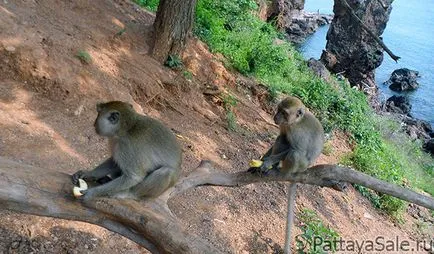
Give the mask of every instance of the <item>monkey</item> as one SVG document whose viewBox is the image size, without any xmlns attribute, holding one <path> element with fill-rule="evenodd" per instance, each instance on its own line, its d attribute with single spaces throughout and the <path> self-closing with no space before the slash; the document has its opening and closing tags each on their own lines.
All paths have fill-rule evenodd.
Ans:
<svg viewBox="0 0 434 254">
<path fill-rule="evenodd" d="M 95 131 L 98 135 L 109 138 L 111 156 L 94 169 L 90 171 L 78 171 L 72 175 L 72 182 L 76 185 L 79 179 L 94 182 L 98 181 L 103 184 L 81 191 L 81 198 L 85 201 L 104 196 L 119 198 L 130 198 L 134 199 L 145 198 L 153 198 L 157 197 L 176 183 L 180 175 L 182 151 L 175 136 L 170 129 L 155 119 L 140 114 L 135 111 L 131 104 L 119 101 L 112 101 L 105 103 L 98 103 L 96 107 L 98 115 L 94 124 Z"/>
<path fill-rule="evenodd" d="M 268 174 L 270 170 L 280 175 L 285 176 L 292 173 L 303 172 L 315 161 L 322 151 L 324 143 L 324 130 L 319 120 L 310 112 L 307 109 L 300 99 L 290 96 L 281 101 L 278 105 L 276 114 L 274 116 L 274 123 L 279 126 L 280 132 L 271 148 L 266 152 L 262 158 L 263 164 L 258 168 L 250 168 L 249 172 L 258 172 L 264 174 Z M 296 194 L 297 183 L 290 183 L 288 190 L 287 221 L 285 241 L 284 253 L 291 253 L 290 243 L 291 239 L 291 228 L 294 218 L 294 209 Z"/>
</svg>

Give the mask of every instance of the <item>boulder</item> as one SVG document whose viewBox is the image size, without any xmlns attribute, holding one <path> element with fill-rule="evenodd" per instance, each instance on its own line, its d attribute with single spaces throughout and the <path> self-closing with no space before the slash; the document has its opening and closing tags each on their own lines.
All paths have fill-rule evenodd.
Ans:
<svg viewBox="0 0 434 254">
<path fill-rule="evenodd" d="M 330 73 L 323 63 L 313 58 L 310 58 L 307 63 L 309 68 L 311 69 L 314 74 L 324 80 L 329 81 L 330 77 Z"/>
<path fill-rule="evenodd" d="M 406 131 L 413 139 L 417 138 L 423 141 L 426 141 L 432 138 L 434 134 L 433 129 L 430 123 L 426 121 L 414 118 L 408 116 L 404 116 L 403 122 L 404 122 Z"/>
<path fill-rule="evenodd" d="M 286 38 L 290 41 L 296 43 L 301 43 L 309 35 L 313 33 L 321 26 L 330 24 L 333 17 L 332 15 L 322 14 L 315 12 L 307 12 L 303 10 L 304 8 L 305 0 L 277 0 L 269 1 L 261 0 L 260 3 L 259 15 L 263 21 L 264 20 L 274 23 L 277 28 L 282 31 L 285 31 Z"/>
<path fill-rule="evenodd" d="M 434 138 L 432 138 L 426 142 L 423 147 L 425 150 L 426 151 L 432 155 L 434 155 Z"/>
<path fill-rule="evenodd" d="M 332 73 L 342 73 L 350 82 L 352 86 L 358 86 L 363 83 L 370 83 L 369 79 L 374 80 L 374 71 L 382 63 L 383 57 L 383 48 L 365 31 L 363 27 L 351 14 L 352 13 L 346 6 L 343 1 L 334 1 L 334 17 L 327 34 L 327 41 L 326 48 L 321 57 L 321 60 Z M 385 28 L 392 10 L 392 0 L 371 1 L 351 0 L 347 0 L 347 2 L 358 17 L 376 36 L 381 36 Z"/>
<path fill-rule="evenodd" d="M 389 85 L 389 88 L 394 91 L 409 91 L 417 89 L 419 85 L 416 79 L 420 77 L 418 71 L 411 70 L 406 68 L 405 68 L 394 70 L 391 76 L 388 81 L 385 82 L 386 85 Z"/>
<path fill-rule="evenodd" d="M 402 114 L 406 114 L 405 115 L 410 113 L 412 107 L 410 103 L 409 98 L 405 96 L 395 95 L 386 100 L 385 106 L 386 104 L 386 111 L 394 113 Z"/>
</svg>

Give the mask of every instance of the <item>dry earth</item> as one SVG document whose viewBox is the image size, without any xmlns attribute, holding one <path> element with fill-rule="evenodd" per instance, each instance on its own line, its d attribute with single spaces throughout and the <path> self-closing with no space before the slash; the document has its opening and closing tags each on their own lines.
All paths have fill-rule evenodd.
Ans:
<svg viewBox="0 0 434 254">
<path fill-rule="evenodd" d="M 267 148 L 278 130 L 268 124 L 271 120 L 270 115 L 262 109 L 268 109 L 265 90 L 252 81 L 227 71 L 220 61 L 223 57 L 210 54 L 204 44 L 195 40 L 191 42 L 184 57 L 185 64 L 194 77 L 194 81 L 187 81 L 182 71 L 175 72 L 160 65 L 148 55 L 153 15 L 127 1 L 43 0 L 0 0 L 0 156 L 51 170 L 72 173 L 79 169 L 94 167 L 107 155 L 106 142 L 95 134 L 92 123 L 96 115 L 94 108 L 96 102 L 116 99 L 132 102 L 137 109 L 164 122 L 180 135 L 184 153 L 183 171 L 188 174 L 204 158 L 213 160 L 218 168 L 230 172 L 246 169 L 248 160 L 259 157 Z M 252 185 L 240 188 L 199 187 L 173 199 L 169 204 L 184 226 L 228 253 L 279 253 L 284 240 L 286 187 L 280 183 Z M 25 215 L 2 210 L 0 218 L 0 253 L 148 253 L 145 249 L 122 237 L 97 226 L 79 222 Z M 304 208 L 315 209 L 325 224 L 337 230 L 344 240 L 372 240 L 379 235 L 391 240 L 397 237 L 403 240 L 426 239 L 434 235 L 433 225 L 425 220 L 429 219 L 426 210 L 411 206 L 403 224 L 395 224 L 390 218 L 371 206 L 369 202 L 351 187 L 346 194 L 311 186 L 303 186 L 298 195 L 297 210 Z M 227 130 L 222 100 L 218 96 L 204 95 L 210 88 L 232 92 L 240 101 L 235 108 L 239 131 L 231 132 Z M 317 163 L 337 163 L 340 157 L 351 150 L 346 137 L 343 133 L 334 133 L 331 142 L 333 149 L 332 155 L 322 155 Z M 92 59 L 90 63 L 81 62 L 76 56 L 79 52 L 87 52 Z M 117 33 L 126 28 L 122 35 Z"/>
</svg>

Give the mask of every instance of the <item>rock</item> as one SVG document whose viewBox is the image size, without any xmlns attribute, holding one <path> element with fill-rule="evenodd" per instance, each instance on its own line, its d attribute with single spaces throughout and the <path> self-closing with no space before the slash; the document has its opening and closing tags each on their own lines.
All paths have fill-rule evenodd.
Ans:
<svg viewBox="0 0 434 254">
<path fill-rule="evenodd" d="M 7 51 L 12 53 L 16 51 L 16 48 L 12 46 L 8 46 L 4 49 Z"/>
<path fill-rule="evenodd" d="M 389 85 L 389 88 L 394 91 L 409 91 L 414 90 L 420 86 L 416 80 L 419 76 L 420 77 L 418 72 L 413 70 L 410 70 L 406 68 L 401 68 L 403 69 L 398 69 L 392 72 L 391 76 L 388 81 L 385 82 L 386 85 Z"/>
<path fill-rule="evenodd" d="M 325 25 L 330 24 L 333 16 L 331 15 L 315 13 L 311 13 L 302 11 L 297 13 L 291 17 L 284 27 L 286 34 L 287 39 L 292 42 L 296 43 L 300 43 L 304 41 L 306 37 L 313 33 L 321 26 Z"/>
<path fill-rule="evenodd" d="M 13 249 L 17 249 L 19 247 L 20 243 L 19 241 L 14 241 L 13 243 L 12 241 L 11 248 Z"/>
<path fill-rule="evenodd" d="M 375 219 L 374 218 L 372 215 L 366 212 L 364 214 L 364 218 L 371 220 Z"/>
<path fill-rule="evenodd" d="M 434 156 L 434 138 L 432 138 L 426 142 L 423 147 L 425 151 L 427 151 L 429 153 Z"/>
<path fill-rule="evenodd" d="M 419 139 L 423 141 L 427 141 L 431 138 L 430 136 L 432 133 L 432 128 L 430 124 L 426 121 L 410 117 L 411 116 L 403 116 L 402 120 L 404 124 L 404 128 L 406 132 L 413 140 L 415 139 Z"/>
<path fill-rule="evenodd" d="M 80 105 L 74 112 L 74 115 L 77 116 L 81 115 L 81 113 L 82 113 L 84 109 L 84 105 Z"/>
<path fill-rule="evenodd" d="M 364 84 L 368 78 L 374 80 L 374 71 L 382 63 L 383 57 L 383 48 L 374 40 L 372 36 L 367 35 L 360 23 L 352 16 L 349 10 L 342 1 L 334 1 L 334 17 L 327 34 L 327 41 L 326 48 L 321 57 L 321 61 L 326 64 L 327 68 L 333 73 L 341 73 L 348 78 L 352 86 Z M 382 34 L 388 21 L 390 13 L 392 9 L 390 7 L 392 0 L 372 1 L 346 0 L 363 23 L 378 36 Z M 384 9 L 383 5 L 388 7 Z"/>
<path fill-rule="evenodd" d="M 386 100 L 385 106 L 386 104 L 386 111 L 394 113 L 403 114 L 409 114 L 411 110 L 412 107 L 410 103 L 409 98 L 405 96 L 395 95 Z"/>
<path fill-rule="evenodd" d="M 316 31 L 319 26 L 330 24 L 333 17 L 332 15 L 306 12 L 302 9 L 304 9 L 305 0 L 283 0 L 279 1 L 270 1 L 266 8 L 262 2 L 260 5 L 259 15 L 263 21 L 273 21 L 278 29 L 286 31 L 287 39 L 296 43 L 301 43 L 309 35 Z M 267 13 L 264 15 L 265 9 Z"/>
<path fill-rule="evenodd" d="M 433 131 L 433 129 L 430 123 L 424 120 L 422 120 L 414 118 L 409 117 L 404 119 L 404 123 L 408 125 L 415 125 L 420 129 L 428 134 L 432 133 Z"/>
<path fill-rule="evenodd" d="M 317 60 L 313 58 L 310 58 L 307 63 L 309 68 L 312 70 L 315 75 L 327 81 L 329 81 L 330 77 L 330 73 L 322 62 Z"/>
</svg>

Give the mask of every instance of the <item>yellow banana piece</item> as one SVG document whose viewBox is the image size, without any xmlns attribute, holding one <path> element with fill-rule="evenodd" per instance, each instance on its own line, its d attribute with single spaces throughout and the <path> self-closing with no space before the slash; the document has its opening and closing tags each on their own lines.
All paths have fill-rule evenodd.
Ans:
<svg viewBox="0 0 434 254">
<path fill-rule="evenodd" d="M 263 161 L 261 160 L 252 160 L 249 162 L 249 166 L 252 167 L 256 168 L 260 167 L 263 163 Z"/>
</svg>

